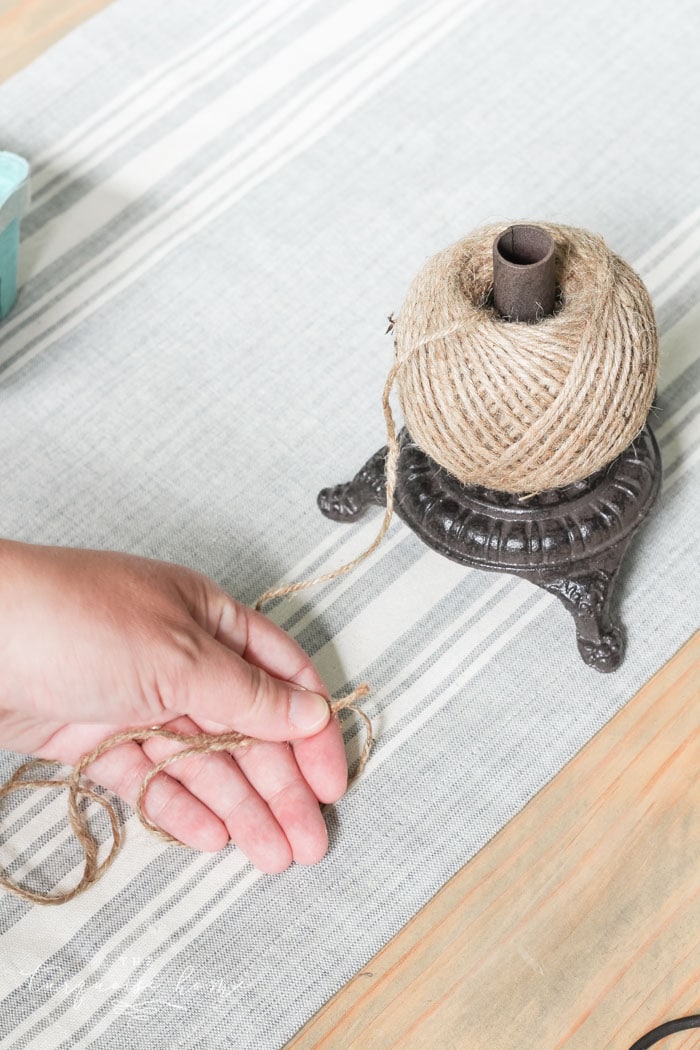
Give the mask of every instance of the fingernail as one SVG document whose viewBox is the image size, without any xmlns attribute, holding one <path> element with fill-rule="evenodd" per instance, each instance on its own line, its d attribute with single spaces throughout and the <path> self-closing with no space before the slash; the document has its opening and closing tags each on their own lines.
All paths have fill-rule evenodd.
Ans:
<svg viewBox="0 0 700 1050">
<path fill-rule="evenodd" d="M 329 705 L 325 698 L 319 694 L 309 691 L 293 690 L 291 696 L 289 717 L 292 724 L 300 730 L 309 731 L 322 728 L 329 719 Z"/>
</svg>

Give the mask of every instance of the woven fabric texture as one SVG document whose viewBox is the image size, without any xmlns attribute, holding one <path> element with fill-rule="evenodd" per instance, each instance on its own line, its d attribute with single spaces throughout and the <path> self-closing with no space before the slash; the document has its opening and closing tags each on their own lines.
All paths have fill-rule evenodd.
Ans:
<svg viewBox="0 0 700 1050">
<path fill-rule="evenodd" d="M 700 137 L 699 9 L 692 1 L 566 4 L 435 0 L 261 0 L 233 5 L 222 0 L 117 1 L 0 88 L 0 147 L 29 157 L 33 205 L 23 224 L 20 298 L 0 330 L 0 535 L 35 542 L 118 549 L 192 565 L 249 603 L 267 588 L 342 565 L 374 538 L 379 512 L 353 527 L 322 519 L 314 502 L 319 488 L 349 478 L 384 441 L 380 396 L 393 353 L 385 322 L 428 257 L 482 224 L 538 219 L 592 229 L 641 273 L 652 295 L 661 333 L 660 379 L 654 418 L 664 462 L 663 494 L 625 559 L 615 603 L 628 637 L 622 669 L 605 677 L 585 667 L 576 652 L 572 621 L 555 599 L 511 577 L 466 570 L 429 551 L 397 520 L 377 553 L 346 578 L 278 604 L 272 612 L 312 656 L 335 695 L 368 679 L 377 740 L 364 776 L 328 814 L 331 847 L 323 863 L 273 876 L 257 874 L 233 846 L 215 857 L 169 847 L 144 831 L 125 805 L 127 844 L 111 871 L 92 890 L 54 913 L 5 895 L 0 900 L 0 1039 L 6 1048 L 234 1047 L 276 1050 L 544 785 L 683 643 L 698 624 L 697 524 L 700 511 Z M 13 795 L 3 807 L 2 849 L 14 877 L 33 867 L 38 885 L 74 878 L 79 856 L 65 826 L 65 797 Z M 0 775 L 9 775 L 21 756 L 1 752 Z M 347 745 L 351 760 L 361 737 L 347 718 Z"/>
</svg>

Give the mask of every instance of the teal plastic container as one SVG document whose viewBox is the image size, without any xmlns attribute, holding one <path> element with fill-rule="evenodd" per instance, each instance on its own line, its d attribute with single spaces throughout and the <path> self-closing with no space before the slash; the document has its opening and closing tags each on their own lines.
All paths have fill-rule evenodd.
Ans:
<svg viewBox="0 0 700 1050">
<path fill-rule="evenodd" d="M 29 209 L 29 165 L 25 159 L 15 154 L 0 151 L 0 321 L 9 312 L 15 300 L 17 288 L 17 274 L 19 247 L 20 221 L 23 214 Z"/>
</svg>

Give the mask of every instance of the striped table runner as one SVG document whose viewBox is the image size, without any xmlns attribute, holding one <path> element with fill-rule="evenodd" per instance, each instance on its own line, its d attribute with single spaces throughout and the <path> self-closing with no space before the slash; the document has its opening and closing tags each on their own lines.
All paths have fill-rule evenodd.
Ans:
<svg viewBox="0 0 700 1050">
<path fill-rule="evenodd" d="M 488 220 L 546 219 L 594 228 L 642 273 L 653 295 L 662 332 L 662 362 L 656 423 L 666 473 L 659 505 L 627 556 L 617 595 L 629 645 L 622 669 L 606 678 L 584 667 L 575 650 L 572 622 L 556 601 L 524 581 L 462 569 L 428 550 L 398 521 L 376 556 L 341 581 L 277 605 L 273 615 L 307 648 L 334 693 L 369 679 L 377 741 L 364 777 L 328 815 L 332 848 L 320 865 L 261 876 L 233 846 L 215 857 L 169 848 L 143 831 L 126 807 L 127 845 L 114 867 L 93 890 L 55 912 L 0 898 L 0 1035 L 3 1047 L 194 1047 L 278 1048 L 525 804 L 684 642 L 698 623 L 697 533 L 700 454 L 700 251 L 698 8 L 693 2 L 560 4 L 442 0 L 205 0 L 119 0 L 0 89 L 0 145 L 31 160 L 33 203 L 23 227 L 20 298 L 0 331 L 1 535 L 36 542 L 115 548 L 189 564 L 209 574 L 245 602 L 275 583 L 331 569 L 361 549 L 377 528 L 376 516 L 351 529 L 331 524 L 315 510 L 315 492 L 350 475 L 384 441 L 379 396 L 392 353 L 385 322 L 426 257 Z M 79 857 L 66 829 L 64 797 L 11 797 L 4 810 L 4 853 L 16 878 L 33 868 L 41 885 L 74 879 Z M 3 778 L 21 759 L 4 751 L 0 763 Z M 348 718 L 347 750 L 357 752 L 359 736 Z"/>
</svg>

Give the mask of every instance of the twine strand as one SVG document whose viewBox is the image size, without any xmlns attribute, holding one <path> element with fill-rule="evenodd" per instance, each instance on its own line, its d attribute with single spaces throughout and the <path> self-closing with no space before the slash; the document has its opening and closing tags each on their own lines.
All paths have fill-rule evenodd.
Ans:
<svg viewBox="0 0 700 1050">
<path fill-rule="evenodd" d="M 391 391 L 403 362 L 395 362 L 388 375 L 382 396 L 382 406 L 386 424 L 388 449 L 385 469 L 386 483 L 386 507 L 379 530 L 374 540 L 357 556 L 340 567 L 307 580 L 297 582 L 267 591 L 256 601 L 255 608 L 259 611 L 263 605 L 275 599 L 287 596 L 338 578 L 348 573 L 367 558 L 379 547 L 389 528 L 393 513 L 399 450 L 395 423 L 390 402 Z"/>
<path fill-rule="evenodd" d="M 88 787 L 81 780 L 87 768 L 110 750 L 128 741 L 142 743 L 155 737 L 173 741 L 183 745 L 182 749 L 163 759 L 151 768 L 142 781 L 135 805 L 136 814 L 144 827 L 165 842 L 185 848 L 191 848 L 159 827 L 146 816 L 144 807 L 147 791 L 154 778 L 172 764 L 195 755 L 246 748 L 261 741 L 238 732 L 184 734 L 156 726 L 122 731 L 112 735 L 80 758 L 66 778 L 42 777 L 27 778 L 26 774 L 38 768 L 58 765 L 55 760 L 37 758 L 21 765 L 0 789 L 0 800 L 19 790 L 67 788 L 68 794 L 68 814 L 73 833 L 84 853 L 84 865 L 81 878 L 75 886 L 63 892 L 44 892 L 31 890 L 0 870 L 0 886 L 19 897 L 37 904 L 51 906 L 67 903 L 96 883 L 112 864 L 123 844 L 123 834 L 119 825 L 115 808 L 107 798 Z M 365 740 L 354 772 L 347 782 L 349 788 L 363 772 L 373 743 L 372 721 L 358 703 L 371 692 L 366 684 L 362 684 L 345 696 L 328 702 L 332 715 L 344 710 L 353 710 L 365 724 Z M 90 800 L 102 807 L 108 815 L 112 840 L 108 855 L 98 864 L 99 842 L 89 827 L 87 814 L 80 804 L 81 800 Z"/>
</svg>

